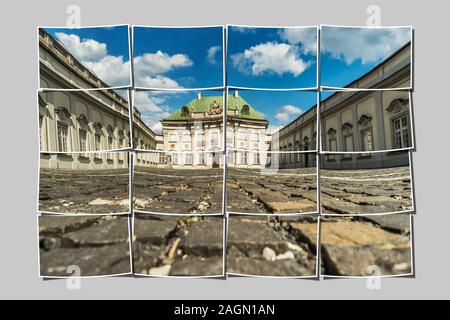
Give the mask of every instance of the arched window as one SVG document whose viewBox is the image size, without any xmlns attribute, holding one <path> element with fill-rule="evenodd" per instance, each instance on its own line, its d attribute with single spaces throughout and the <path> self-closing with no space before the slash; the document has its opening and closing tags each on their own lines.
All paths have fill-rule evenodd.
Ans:
<svg viewBox="0 0 450 320">
<path fill-rule="evenodd" d="M 342 125 L 341 130 L 342 132 L 344 145 L 343 148 L 345 152 L 350 152 L 354 151 L 353 129 L 353 125 L 347 122 Z M 351 154 L 346 154 L 345 153 L 344 158 L 351 158 Z"/>
<path fill-rule="evenodd" d="M 390 113 L 391 130 L 393 149 L 401 149 L 411 147 L 410 123 L 408 111 L 409 100 L 405 99 L 395 99 L 386 110 Z"/>
<path fill-rule="evenodd" d="M 95 151 L 100 151 L 102 148 L 102 143 L 101 139 L 102 135 L 102 129 L 103 127 L 101 123 L 97 122 L 94 125 L 94 145 Z"/>
<path fill-rule="evenodd" d="M 330 128 L 327 132 L 328 140 L 328 151 L 337 151 L 337 146 L 336 131 L 334 128 Z M 335 159 L 335 155 L 334 155 L 330 154 L 332 155 L 327 155 L 327 160 L 330 161 L 334 161 Z"/>
<path fill-rule="evenodd" d="M 248 105 L 244 105 L 242 108 L 242 114 L 245 115 L 249 115 L 250 111 L 249 107 Z"/>
<path fill-rule="evenodd" d="M 358 123 L 360 129 L 361 145 L 361 151 L 372 151 L 374 150 L 373 141 L 373 134 L 371 121 L 372 119 L 371 117 L 366 115 L 362 115 L 359 120 Z"/>
<path fill-rule="evenodd" d="M 69 150 L 69 127 L 71 126 L 70 113 L 65 107 L 58 107 L 57 109 L 56 107 L 57 128 L 58 148 L 58 152 L 68 152 Z"/>
<path fill-rule="evenodd" d="M 88 151 L 88 138 L 89 124 L 87 119 L 85 115 L 81 115 L 78 119 L 79 131 L 78 129 L 79 147 L 79 151 L 82 152 Z"/>
</svg>

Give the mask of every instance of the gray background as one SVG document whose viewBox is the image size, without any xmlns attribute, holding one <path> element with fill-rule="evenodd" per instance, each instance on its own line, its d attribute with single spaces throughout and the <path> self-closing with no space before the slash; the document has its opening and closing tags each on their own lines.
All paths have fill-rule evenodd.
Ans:
<svg viewBox="0 0 450 320">
<path fill-rule="evenodd" d="M 448 167 L 449 146 L 444 143 L 448 141 L 450 111 L 445 86 L 449 78 L 448 57 L 449 52 L 448 29 L 449 3 L 445 1 L 361 1 L 289 1 L 285 0 L 257 1 L 230 0 L 222 1 L 203 0 L 179 1 L 168 0 L 162 1 L 43 1 L 29 2 L 16 0 L 3 3 L 0 15 L 2 40 L 1 68 L 2 75 L 0 79 L 3 89 L 1 119 L 1 199 L 2 215 L 0 223 L 0 298 L 106 298 L 193 299 L 220 298 L 246 299 L 389 298 L 449 298 L 450 283 L 446 268 L 450 262 L 447 245 L 450 216 L 445 205 L 448 199 L 449 182 Z M 417 213 L 415 224 L 416 279 L 383 279 L 381 290 L 367 290 L 366 280 L 333 280 L 321 281 L 232 278 L 228 280 L 198 280 L 107 278 L 82 280 L 81 290 L 68 290 L 65 281 L 43 281 L 38 278 L 36 219 L 36 202 L 38 163 L 38 146 L 36 102 L 37 76 L 36 25 L 64 26 L 67 18 L 66 9 L 71 3 L 81 6 L 82 25 L 95 25 L 124 23 L 148 25 L 196 25 L 219 24 L 284 25 L 315 25 L 319 24 L 366 25 L 366 8 L 371 4 L 380 5 L 383 25 L 413 25 L 415 29 L 415 88 L 414 99 L 417 151 L 413 156 Z"/>
</svg>

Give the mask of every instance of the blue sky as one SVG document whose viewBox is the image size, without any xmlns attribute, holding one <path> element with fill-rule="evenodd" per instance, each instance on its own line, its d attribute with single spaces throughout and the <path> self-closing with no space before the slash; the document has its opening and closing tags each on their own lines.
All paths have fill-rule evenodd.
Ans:
<svg viewBox="0 0 450 320">
<path fill-rule="evenodd" d="M 134 39 L 133 44 L 135 83 L 137 87 L 152 88 L 169 88 L 174 89 L 223 87 L 223 27 L 185 28 L 168 28 L 134 27 L 133 35 Z"/>
<path fill-rule="evenodd" d="M 245 90 L 239 90 L 239 95 L 266 118 L 269 122 L 270 130 L 276 131 L 280 128 L 288 124 L 313 106 L 317 103 L 317 96 L 316 92 L 308 91 L 267 91 Z M 146 91 L 136 91 L 134 98 L 135 106 L 141 113 L 143 121 L 152 129 L 157 133 L 161 133 L 161 127 L 160 120 L 166 117 L 198 96 L 196 91 L 169 92 L 155 91 L 150 92 Z M 203 91 L 202 96 L 222 95 L 222 91 L 216 91 Z M 234 90 L 230 90 L 229 93 L 233 94 Z"/>
<path fill-rule="evenodd" d="M 249 90 L 240 90 L 239 95 L 256 110 L 261 113 L 269 122 L 269 126 L 270 130 L 275 131 L 288 124 L 297 118 L 302 114 L 307 111 L 317 103 L 317 93 L 313 91 L 271 91 Z M 228 92 L 233 93 L 233 89 Z"/>
<path fill-rule="evenodd" d="M 228 85 L 241 87 L 285 89 L 290 88 L 312 88 L 317 86 L 317 28 L 258 28 L 229 26 L 228 31 L 228 56 L 227 69 Z"/>
<path fill-rule="evenodd" d="M 344 87 L 368 72 L 381 62 L 387 58 L 398 50 L 411 40 L 411 28 L 407 27 L 391 28 L 358 28 L 330 27 L 322 26 L 321 51 L 321 86 L 334 87 Z"/>
<path fill-rule="evenodd" d="M 129 31 L 128 26 L 105 27 L 79 28 L 46 28 L 45 30 L 56 39 L 60 41 L 67 49 L 73 55 L 85 66 L 92 70 L 101 79 L 111 87 L 121 87 L 131 85 L 130 68 L 129 43 Z"/>
</svg>

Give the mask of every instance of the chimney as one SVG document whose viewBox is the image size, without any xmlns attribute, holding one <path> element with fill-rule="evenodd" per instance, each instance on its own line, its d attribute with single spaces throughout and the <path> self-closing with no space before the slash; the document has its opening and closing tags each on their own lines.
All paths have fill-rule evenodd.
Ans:
<svg viewBox="0 0 450 320">
<path fill-rule="evenodd" d="M 201 100 L 202 96 L 202 94 L 203 93 L 199 92 L 197 94 L 197 99 L 200 100 Z"/>
<path fill-rule="evenodd" d="M 239 93 L 238 90 L 235 90 L 234 92 L 234 96 L 235 98 L 239 97 Z"/>
</svg>

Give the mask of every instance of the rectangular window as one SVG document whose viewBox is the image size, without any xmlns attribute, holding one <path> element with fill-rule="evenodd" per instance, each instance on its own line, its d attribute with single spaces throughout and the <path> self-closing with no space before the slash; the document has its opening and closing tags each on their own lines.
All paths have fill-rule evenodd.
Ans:
<svg viewBox="0 0 450 320">
<path fill-rule="evenodd" d="M 241 164 L 245 164 L 246 166 L 247 162 L 247 152 L 240 152 L 240 162 Z"/>
<path fill-rule="evenodd" d="M 107 148 L 108 150 L 112 150 L 114 148 L 113 145 L 113 139 L 112 137 L 108 137 L 108 144 Z M 108 160 L 112 160 L 113 158 L 113 153 L 109 152 L 108 154 L 107 152 L 107 158 Z"/>
<path fill-rule="evenodd" d="M 348 136 L 344 136 L 344 144 L 345 152 L 352 152 L 353 150 L 353 136 L 351 135 L 346 135 Z M 350 154 L 345 154 L 343 157 L 346 159 L 352 158 L 352 155 Z"/>
<path fill-rule="evenodd" d="M 372 130 L 370 129 L 366 129 L 368 130 L 361 131 L 362 150 L 363 151 L 373 151 L 373 145 Z"/>
<path fill-rule="evenodd" d="M 61 152 L 67 152 L 68 150 L 67 142 L 68 132 L 68 127 L 65 125 L 60 123 L 59 122 L 57 126 L 58 132 L 58 151 Z"/>
<path fill-rule="evenodd" d="M 409 132 L 407 116 L 405 115 L 401 117 L 393 120 L 394 140 L 396 150 L 397 149 L 407 148 L 410 146 L 409 139 Z"/>
<path fill-rule="evenodd" d="M 205 165 L 205 154 L 203 153 L 199 153 L 199 165 Z"/>
<path fill-rule="evenodd" d="M 179 154 L 175 153 L 173 154 L 172 155 L 172 164 L 174 165 L 178 165 L 178 155 Z"/>
<path fill-rule="evenodd" d="M 191 153 L 187 153 L 185 159 L 185 165 L 192 165 L 193 163 L 193 154 Z"/>
<path fill-rule="evenodd" d="M 101 149 L 101 136 L 99 134 L 95 134 L 95 149 L 96 151 L 100 151 Z"/>
<path fill-rule="evenodd" d="M 336 138 L 331 138 L 333 139 L 329 139 L 329 145 L 330 151 L 336 151 L 337 149 L 337 142 Z M 327 155 L 327 159 L 330 160 L 335 160 L 335 155 Z"/>
<path fill-rule="evenodd" d="M 213 133 L 211 136 L 211 144 L 213 147 L 217 147 L 218 145 L 218 135 L 217 133 Z"/>
<path fill-rule="evenodd" d="M 254 164 L 259 165 L 260 165 L 260 155 L 257 151 L 256 153 L 255 151 L 253 159 L 254 163 Z"/>
<path fill-rule="evenodd" d="M 87 151 L 87 132 L 83 130 L 79 130 L 79 138 L 80 150 L 78 151 L 82 152 Z"/>
</svg>

